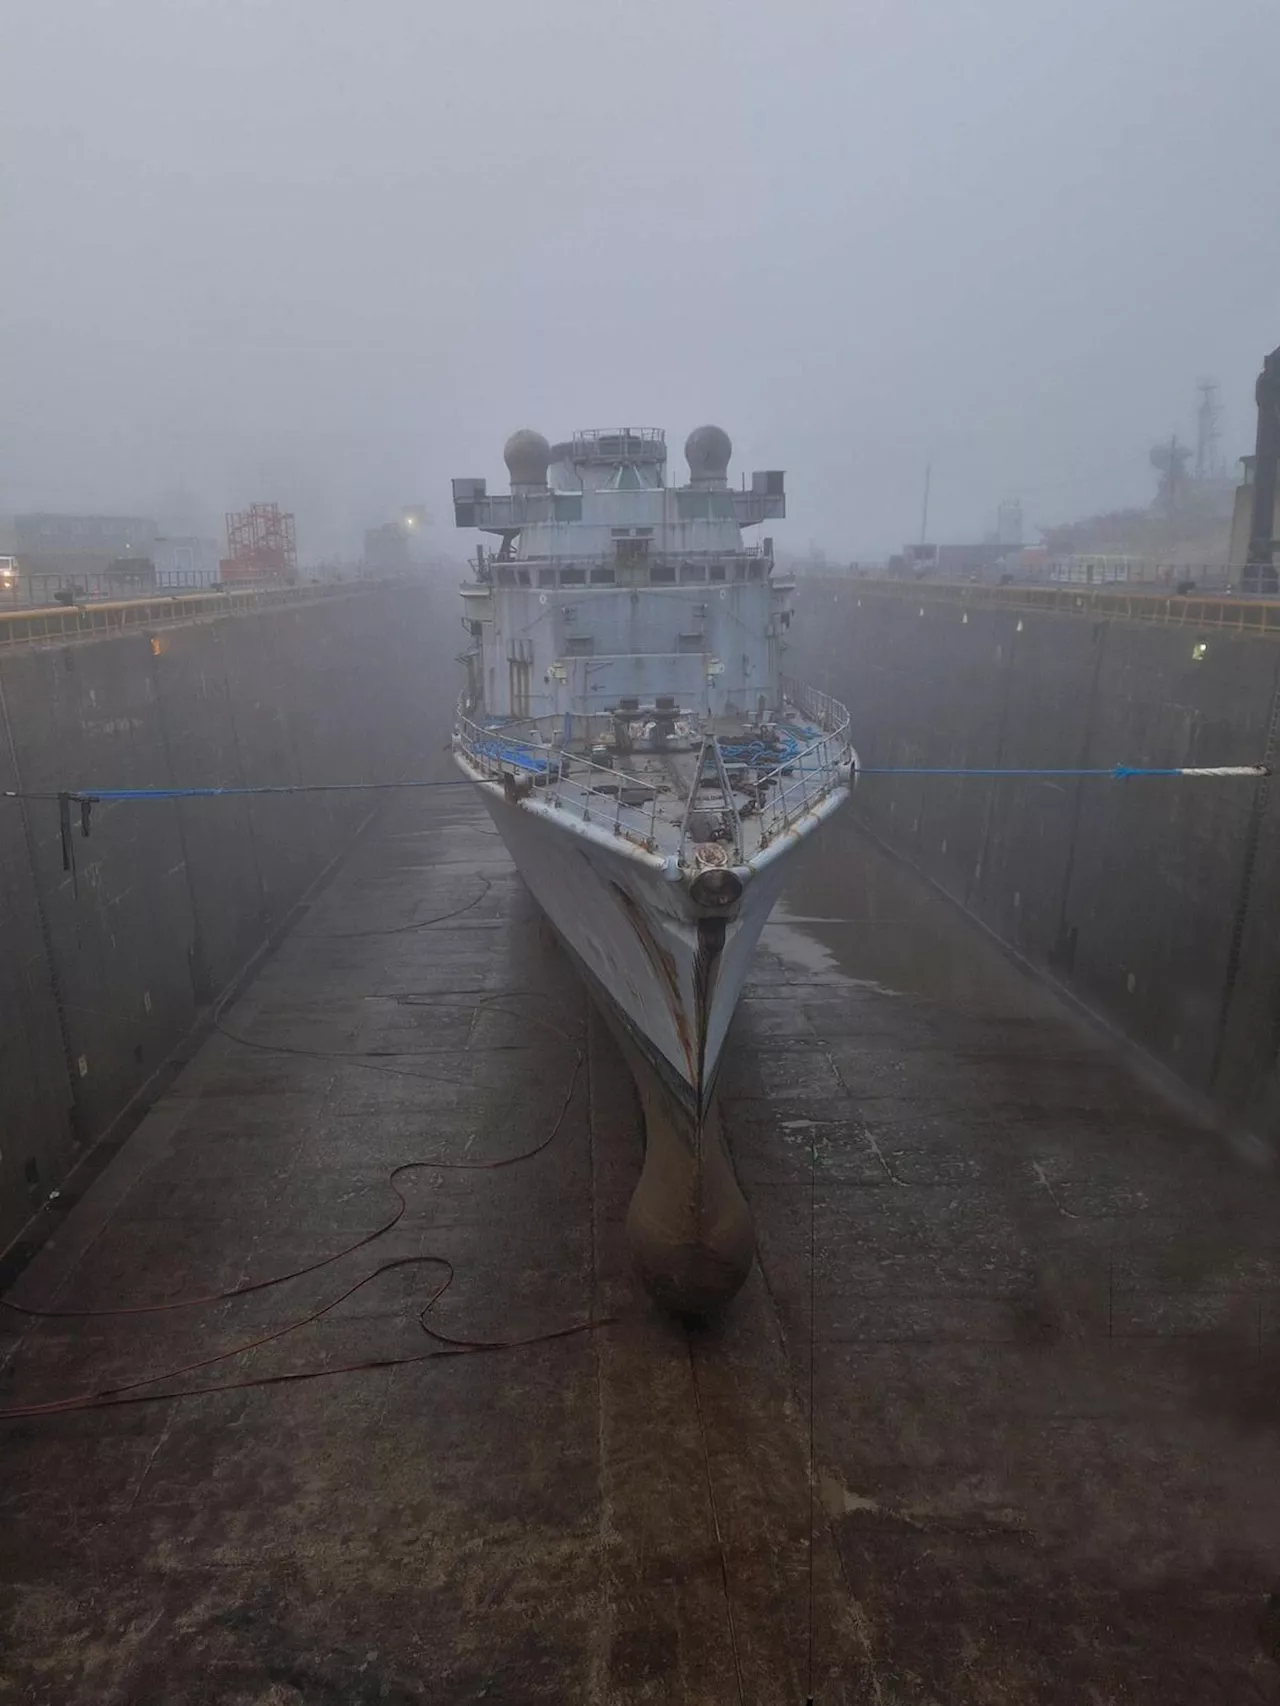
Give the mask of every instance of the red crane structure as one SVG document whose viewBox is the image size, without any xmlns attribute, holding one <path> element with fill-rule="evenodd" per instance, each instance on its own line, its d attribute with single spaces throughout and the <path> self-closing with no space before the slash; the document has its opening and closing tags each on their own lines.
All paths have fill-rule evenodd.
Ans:
<svg viewBox="0 0 1280 1706">
<path fill-rule="evenodd" d="M 294 514 L 280 511 L 278 504 L 253 503 L 246 511 L 228 513 L 226 519 L 228 555 L 220 564 L 220 578 L 224 584 L 290 584 L 297 580 L 298 570 Z"/>
</svg>

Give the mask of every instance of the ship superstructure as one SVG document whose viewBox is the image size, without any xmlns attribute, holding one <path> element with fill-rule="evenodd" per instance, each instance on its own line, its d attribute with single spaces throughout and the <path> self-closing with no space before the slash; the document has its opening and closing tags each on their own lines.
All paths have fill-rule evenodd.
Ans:
<svg viewBox="0 0 1280 1706">
<path fill-rule="evenodd" d="M 462 594 L 470 643 L 455 739 L 458 763 L 476 783 L 527 885 L 696 1127 L 708 1109 L 728 1028 L 759 933 L 780 891 L 791 849 L 847 797 L 854 763 L 843 706 L 785 679 L 780 668 L 794 583 L 775 572 L 771 540 L 746 546 L 742 532 L 785 514 L 783 473 L 757 472 L 738 490 L 729 485 L 730 438 L 719 428 L 704 425 L 687 439 L 688 483 L 667 485 L 665 434 L 649 427 L 586 431 L 553 446 L 537 432 L 519 431 L 505 445 L 510 493 L 490 494 L 480 478 L 453 481 L 456 523 L 495 536 L 497 548 L 481 546 Z"/>
</svg>

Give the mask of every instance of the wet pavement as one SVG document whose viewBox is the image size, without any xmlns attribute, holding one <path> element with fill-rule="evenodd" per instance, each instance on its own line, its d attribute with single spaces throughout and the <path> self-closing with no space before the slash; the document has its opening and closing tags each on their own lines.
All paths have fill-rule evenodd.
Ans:
<svg viewBox="0 0 1280 1706">
<path fill-rule="evenodd" d="M 12 1410 L 186 1370 L 143 1391 L 191 1393 L 171 1401 L 46 1412 L 0 1422 L 0 1702 L 231 1703 L 1280 1701 L 1280 1187 L 1275 1172 L 1164 1101 L 944 901 L 863 842 L 847 818 L 812 849 L 767 930 L 724 1071 L 725 1124 L 759 1232 L 759 1264 L 718 1324 L 686 1329 L 658 1314 L 631 1280 L 622 1217 L 642 1159 L 636 1094 L 604 1030 L 475 803 L 462 790 L 405 798 L 385 814 L 13 1288 L 15 1300 L 74 1312 L 206 1298 L 190 1308 L 0 1324 L 0 1406 Z M 532 1343 L 421 1361 L 452 1337 Z M 301 1276 L 232 1298 L 220 1294 L 294 1270 Z"/>
</svg>

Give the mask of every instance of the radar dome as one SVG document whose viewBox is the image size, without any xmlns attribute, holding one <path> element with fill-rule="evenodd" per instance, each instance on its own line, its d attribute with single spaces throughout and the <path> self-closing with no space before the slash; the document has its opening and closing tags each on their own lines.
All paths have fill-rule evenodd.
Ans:
<svg viewBox="0 0 1280 1706">
<path fill-rule="evenodd" d="M 732 443 L 727 433 L 716 425 L 703 425 L 690 432 L 684 448 L 693 485 L 706 484 L 724 485 L 728 467 L 732 451 Z"/>
<path fill-rule="evenodd" d="M 542 435 L 530 429 L 522 429 L 510 435 L 504 447 L 504 458 L 513 488 L 521 486 L 545 487 L 551 455 L 550 445 Z"/>
</svg>

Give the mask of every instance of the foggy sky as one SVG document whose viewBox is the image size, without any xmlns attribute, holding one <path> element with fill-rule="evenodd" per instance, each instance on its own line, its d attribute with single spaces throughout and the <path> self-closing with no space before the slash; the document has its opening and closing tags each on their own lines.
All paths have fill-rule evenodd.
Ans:
<svg viewBox="0 0 1280 1706">
<path fill-rule="evenodd" d="M 3 336 L 0 345 L 0 514 L 40 507 L 156 511 L 188 492 L 218 527 L 227 504 L 275 498 L 297 508 L 304 554 L 358 553 L 362 527 L 425 501 L 449 551 L 472 545 L 448 528 L 448 477 L 479 472 L 503 490 L 502 439 L 521 424 L 558 436 L 587 425 L 664 425 L 677 446 L 700 420 L 719 421 L 735 440 L 733 471 L 785 467 L 791 514 L 779 543 L 872 557 L 916 536 L 924 462 L 933 459 L 933 537 L 977 537 L 1004 496 L 1021 496 L 1032 523 L 1151 497 L 1150 443 L 1175 428 L 1190 437 L 1196 379 L 1222 381 L 1226 455 L 1251 448 L 1253 380 L 1264 352 L 1280 342 L 1280 236 L 1275 185 L 1280 8 L 1269 0 L 477 0 L 0 0 Z"/>
</svg>

